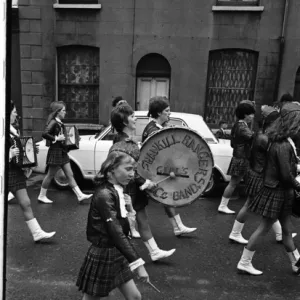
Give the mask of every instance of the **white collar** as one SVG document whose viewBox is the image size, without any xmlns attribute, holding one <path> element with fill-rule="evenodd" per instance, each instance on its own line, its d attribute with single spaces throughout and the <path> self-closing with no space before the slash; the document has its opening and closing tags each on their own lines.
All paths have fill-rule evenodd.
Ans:
<svg viewBox="0 0 300 300">
<path fill-rule="evenodd" d="M 63 124 L 63 123 L 60 119 L 56 117 L 55 119 L 58 123 Z"/>
<path fill-rule="evenodd" d="M 10 126 L 10 132 L 13 133 L 13 135 L 12 134 L 11 133 L 11 137 L 13 137 L 14 134 L 16 136 L 19 136 L 17 129 L 13 127 L 15 126 L 11 125 Z"/>
<path fill-rule="evenodd" d="M 156 120 L 154 120 L 156 124 L 159 129 L 163 129 L 163 126 L 159 124 Z"/>
<path fill-rule="evenodd" d="M 297 153 L 295 144 L 293 140 L 289 137 L 290 138 L 287 138 L 288 141 L 292 147 L 297 158 Z"/>
<path fill-rule="evenodd" d="M 238 121 L 243 123 L 247 126 L 248 126 L 247 122 L 243 120 L 240 120 Z"/>
<path fill-rule="evenodd" d="M 119 198 L 120 206 L 120 210 L 121 216 L 122 218 L 126 218 L 127 217 L 127 213 L 125 199 L 123 191 L 123 187 L 119 185 L 115 184 L 113 185 L 118 194 Z"/>
</svg>

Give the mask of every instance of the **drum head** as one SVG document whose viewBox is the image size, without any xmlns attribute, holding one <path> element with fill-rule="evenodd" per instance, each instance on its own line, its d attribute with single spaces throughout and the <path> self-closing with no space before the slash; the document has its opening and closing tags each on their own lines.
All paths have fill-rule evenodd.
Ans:
<svg viewBox="0 0 300 300">
<path fill-rule="evenodd" d="M 72 144 L 75 144 L 75 131 L 74 127 L 71 127 L 68 134 L 69 135 L 69 139 Z"/>
<path fill-rule="evenodd" d="M 196 132 L 185 127 L 173 127 L 160 130 L 148 138 L 141 147 L 141 152 L 138 167 L 138 172 L 142 177 L 158 183 L 157 187 L 151 191 L 147 190 L 151 198 L 163 204 L 176 207 L 190 204 L 200 196 L 206 188 L 211 178 L 214 164 L 213 157 L 210 149 L 205 140 Z"/>
<path fill-rule="evenodd" d="M 27 162 L 34 163 L 35 161 L 34 153 L 34 149 L 33 140 L 32 139 L 28 139 L 26 142 L 25 147 L 24 146 L 26 158 L 29 161 Z"/>
</svg>

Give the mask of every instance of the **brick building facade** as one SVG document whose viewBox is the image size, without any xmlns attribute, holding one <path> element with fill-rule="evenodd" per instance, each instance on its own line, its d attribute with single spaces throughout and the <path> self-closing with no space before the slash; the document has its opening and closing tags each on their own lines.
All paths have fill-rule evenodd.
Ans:
<svg viewBox="0 0 300 300">
<path fill-rule="evenodd" d="M 216 126 L 221 119 L 227 119 L 231 123 L 234 119 L 233 113 L 236 105 L 242 99 L 249 98 L 256 101 L 258 107 L 263 103 L 271 104 L 285 91 L 297 94 L 296 73 L 300 64 L 300 35 L 297 31 L 300 25 L 300 21 L 297 17 L 300 7 L 297 0 L 284 1 L 280 0 L 229 0 L 225 1 L 213 0 L 106 0 L 90 1 L 19 0 L 18 4 L 21 89 L 19 99 L 22 103 L 23 133 L 39 137 L 44 127 L 50 103 L 55 99 L 67 101 L 68 121 L 108 124 L 111 107 L 111 101 L 115 96 L 122 95 L 135 109 L 144 109 L 150 96 L 154 94 L 161 94 L 170 97 L 171 110 L 201 114 L 212 127 Z M 86 5 L 65 5 L 65 4 L 85 1 Z M 283 54 L 281 60 L 280 50 Z"/>
</svg>

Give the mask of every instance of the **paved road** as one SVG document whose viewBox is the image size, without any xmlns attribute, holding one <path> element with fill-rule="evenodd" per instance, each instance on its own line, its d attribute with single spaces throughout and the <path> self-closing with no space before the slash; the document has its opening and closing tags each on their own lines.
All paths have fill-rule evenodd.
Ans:
<svg viewBox="0 0 300 300">
<path fill-rule="evenodd" d="M 162 291 L 160 295 L 150 287 L 142 283 L 137 284 L 145 300 L 172 300 L 176 299 L 185 300 L 198 300 L 202 299 L 213 300 L 287 300 L 300 300 L 300 277 L 296 277 L 292 274 L 287 256 L 282 245 L 277 245 L 271 232 L 267 237 L 254 258 L 254 266 L 264 271 L 264 275 L 257 277 L 236 274 L 236 266 L 242 252 L 242 245 L 228 243 L 228 236 L 234 220 L 234 216 L 218 214 L 216 210 L 220 197 L 199 199 L 188 207 L 179 209 L 180 213 L 185 224 L 198 227 L 197 232 L 189 237 L 176 238 L 160 204 L 151 202 L 148 209 L 153 231 L 159 245 L 165 249 L 176 248 L 177 250 L 173 256 L 163 262 L 152 263 L 143 244 L 140 240 L 132 240 L 146 262 L 146 267 L 153 283 Z M 69 300 L 82 299 L 81 293 L 76 290 L 75 283 L 80 266 L 89 245 L 85 237 L 86 222 L 89 205 L 78 205 L 75 197 L 71 191 L 58 191 L 54 189 L 49 191 L 49 198 L 55 200 L 54 205 L 46 205 L 38 204 L 36 200 L 39 190 L 42 177 L 37 175 L 30 182 L 29 193 L 36 216 L 45 230 L 56 230 L 57 234 L 52 242 L 40 244 L 34 244 L 23 220 L 22 214 L 14 199 L 9 205 L 8 212 L 7 267 L 7 284 L 6 288 L 8 300 L 54 300 L 58 299 Z M 244 233 L 245 239 L 249 237 L 258 224 L 259 218 L 252 215 L 249 223 L 245 228 Z M 242 206 L 244 199 L 230 202 L 230 208 L 237 210 Z M 109 299 L 123 299 L 118 291 L 114 291 Z M 294 220 L 295 231 L 300 229 L 300 220 Z M 294 239 L 300 248 L 300 234 Z"/>
</svg>

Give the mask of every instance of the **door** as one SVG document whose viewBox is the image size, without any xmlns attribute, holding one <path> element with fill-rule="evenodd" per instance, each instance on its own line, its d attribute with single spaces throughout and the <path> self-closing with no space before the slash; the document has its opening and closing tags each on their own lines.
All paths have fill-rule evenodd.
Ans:
<svg viewBox="0 0 300 300">
<path fill-rule="evenodd" d="M 145 77 L 141 77 L 137 79 L 137 94 L 136 109 L 139 110 L 148 110 L 149 99 L 152 97 L 157 96 L 165 96 L 169 99 L 169 78 L 162 77 L 162 78 Z"/>
</svg>

